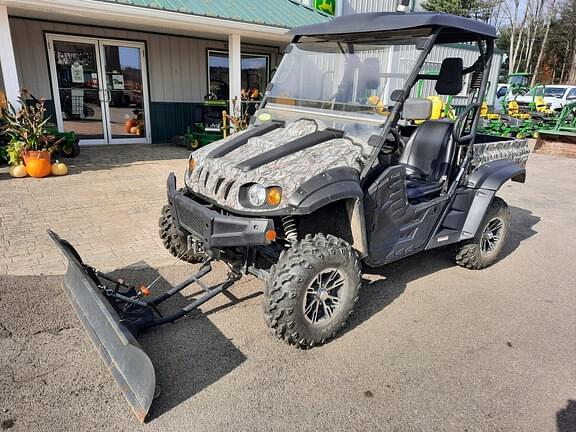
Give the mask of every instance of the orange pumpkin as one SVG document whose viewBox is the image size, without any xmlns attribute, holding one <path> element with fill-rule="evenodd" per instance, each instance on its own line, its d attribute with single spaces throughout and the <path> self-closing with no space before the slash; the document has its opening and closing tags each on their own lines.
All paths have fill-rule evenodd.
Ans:
<svg viewBox="0 0 576 432">
<path fill-rule="evenodd" d="M 25 159 L 26 165 L 26 170 L 29 176 L 38 178 L 45 177 L 51 174 L 51 170 L 52 170 L 50 158 L 48 152 L 48 158 L 40 157 L 28 157 Z"/>
<path fill-rule="evenodd" d="M 133 119 L 127 119 L 124 124 L 124 130 L 126 133 L 130 133 L 131 128 L 132 128 L 136 125 L 136 121 Z"/>
</svg>

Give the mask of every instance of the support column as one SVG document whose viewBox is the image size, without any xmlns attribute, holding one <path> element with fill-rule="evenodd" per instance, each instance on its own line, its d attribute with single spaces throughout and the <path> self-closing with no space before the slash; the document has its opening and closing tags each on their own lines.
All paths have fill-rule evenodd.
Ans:
<svg viewBox="0 0 576 432">
<path fill-rule="evenodd" d="M 229 37 L 228 49 L 229 53 L 229 92 L 230 96 L 229 111 L 231 115 L 240 115 L 241 105 L 241 38 L 239 34 L 231 34 Z M 234 99 L 237 102 L 234 104 Z"/>
<path fill-rule="evenodd" d="M 18 99 L 20 88 L 18 77 L 10 29 L 7 10 L 6 6 L 0 4 L 0 65 L 6 97 L 7 101 L 13 104 L 16 109 L 18 108 Z"/>
</svg>

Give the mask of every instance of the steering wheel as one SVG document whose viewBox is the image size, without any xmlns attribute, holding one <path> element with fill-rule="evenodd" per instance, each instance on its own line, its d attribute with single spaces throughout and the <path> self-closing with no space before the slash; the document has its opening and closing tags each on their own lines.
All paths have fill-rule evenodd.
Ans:
<svg viewBox="0 0 576 432">
<path fill-rule="evenodd" d="M 458 116 L 455 121 L 452 132 L 452 136 L 456 144 L 459 144 L 471 139 L 473 134 L 462 135 L 466 126 L 466 121 L 470 113 L 475 109 L 480 108 L 481 105 L 478 103 L 472 103 L 467 106 Z"/>
<path fill-rule="evenodd" d="M 392 146 L 386 147 L 386 151 L 382 151 L 385 154 L 392 154 L 397 151 L 401 153 L 405 147 L 405 142 L 403 136 L 399 132 L 397 128 L 390 128 L 389 134 L 386 138 L 386 142 L 390 142 L 389 138 L 391 134 L 393 139 L 392 142 Z M 383 145 L 382 150 L 385 148 Z"/>
</svg>

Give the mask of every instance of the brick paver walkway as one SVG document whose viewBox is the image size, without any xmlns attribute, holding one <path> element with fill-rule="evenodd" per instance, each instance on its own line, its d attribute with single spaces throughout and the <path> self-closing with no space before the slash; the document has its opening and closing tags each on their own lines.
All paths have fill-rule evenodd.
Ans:
<svg viewBox="0 0 576 432">
<path fill-rule="evenodd" d="M 128 266 L 149 265 L 154 267 L 172 264 L 174 260 L 164 248 L 159 238 L 157 224 L 160 211 L 166 200 L 166 176 L 174 170 L 181 181 L 188 152 L 183 148 L 171 146 L 145 145 L 114 146 L 83 148 L 79 158 L 66 160 L 70 168 L 70 174 L 62 177 L 12 179 L 7 175 L 8 168 L 0 168 L 0 275 L 62 274 L 65 270 L 64 261 L 45 231 L 50 228 L 75 245 L 87 262 L 106 271 Z"/>
</svg>

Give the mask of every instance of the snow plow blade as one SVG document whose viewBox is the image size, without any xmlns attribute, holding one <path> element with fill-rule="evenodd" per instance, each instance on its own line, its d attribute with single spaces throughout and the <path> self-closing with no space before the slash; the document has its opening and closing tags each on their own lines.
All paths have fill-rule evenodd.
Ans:
<svg viewBox="0 0 576 432">
<path fill-rule="evenodd" d="M 68 262 L 67 271 L 64 277 L 63 286 L 68 297 L 73 307 L 97 349 L 139 421 L 144 423 L 154 397 L 156 380 L 154 368 L 151 361 L 127 326 L 123 322 L 109 298 L 104 294 L 100 283 L 94 271 L 84 264 L 78 253 L 71 244 L 61 238 L 52 231 L 48 231 L 49 235 L 64 255 Z"/>
</svg>

